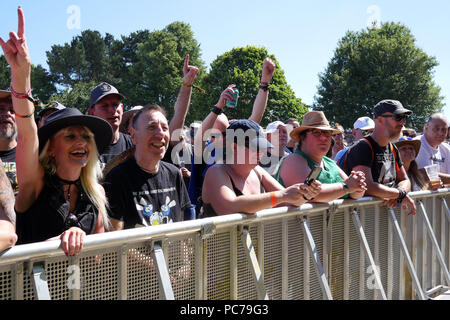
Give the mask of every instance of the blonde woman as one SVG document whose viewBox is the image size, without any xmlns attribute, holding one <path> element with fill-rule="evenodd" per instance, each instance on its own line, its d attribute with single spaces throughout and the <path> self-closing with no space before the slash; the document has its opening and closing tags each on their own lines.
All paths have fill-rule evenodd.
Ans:
<svg viewBox="0 0 450 320">
<path fill-rule="evenodd" d="M 85 235 L 104 232 L 109 223 L 106 211 L 106 200 L 104 191 L 98 181 L 101 172 L 97 155 L 112 141 L 112 127 L 105 121 L 97 117 L 83 115 L 78 109 L 66 108 L 55 112 L 48 117 L 43 125 L 38 131 L 34 118 L 34 107 L 31 96 L 30 70 L 31 62 L 25 38 L 25 23 L 22 9 L 18 7 L 18 33 L 10 32 L 10 39 L 5 43 L 0 37 L 0 44 L 11 69 L 12 80 L 10 88 L 12 94 L 14 111 L 18 130 L 17 158 L 16 162 L 18 183 L 20 187 L 15 201 L 16 219 L 16 229 L 19 244 L 50 240 L 61 239 L 62 248 L 67 256 L 76 255 L 81 251 Z"/>
</svg>

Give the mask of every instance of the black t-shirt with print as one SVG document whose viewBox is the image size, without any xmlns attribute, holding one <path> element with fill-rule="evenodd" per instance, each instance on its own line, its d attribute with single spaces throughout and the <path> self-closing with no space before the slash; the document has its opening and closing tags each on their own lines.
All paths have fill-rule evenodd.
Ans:
<svg viewBox="0 0 450 320">
<path fill-rule="evenodd" d="M 394 187 L 397 176 L 398 169 L 402 167 L 403 164 L 400 158 L 399 152 L 395 145 L 392 146 L 396 154 L 395 157 L 392 151 L 391 143 L 384 147 L 379 146 L 371 136 L 365 137 L 371 144 L 372 150 L 366 141 L 361 140 L 350 148 L 348 153 L 346 165 L 346 173 L 349 174 L 353 168 L 360 165 L 364 166 L 371 167 L 371 170 L 373 181 L 390 187 Z"/>
<path fill-rule="evenodd" d="M 102 168 L 112 159 L 124 151 L 134 146 L 130 135 L 126 134 L 124 134 L 120 132 L 119 139 L 116 143 L 112 144 L 111 144 L 107 147 L 105 149 L 100 156 L 99 159 L 102 165 Z"/>
<path fill-rule="evenodd" d="M 116 167 L 107 175 L 103 184 L 107 197 L 109 205 L 109 215 L 113 218 L 124 222 L 125 229 L 143 226 L 148 226 L 181 221 L 182 212 L 191 205 L 189 199 L 187 191 L 181 174 L 178 168 L 171 164 L 161 161 L 159 169 L 157 173 L 151 174 L 144 171 L 138 166 L 134 157 L 132 157 Z"/>
<path fill-rule="evenodd" d="M 3 163 L 3 166 L 5 170 L 5 172 L 10 182 L 13 189 L 14 193 L 17 193 L 18 189 L 17 177 L 16 170 L 16 148 L 13 148 L 13 149 L 5 151 L 0 151 L 0 157 Z"/>
</svg>

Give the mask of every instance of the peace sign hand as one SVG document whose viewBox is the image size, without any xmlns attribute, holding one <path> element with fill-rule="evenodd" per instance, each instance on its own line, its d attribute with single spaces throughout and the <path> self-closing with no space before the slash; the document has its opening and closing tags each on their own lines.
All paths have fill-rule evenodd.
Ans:
<svg viewBox="0 0 450 320">
<path fill-rule="evenodd" d="M 184 83 L 187 85 L 193 85 L 194 81 L 199 70 L 198 67 L 193 66 L 189 65 L 189 54 L 187 54 L 185 58 L 183 69 L 184 77 Z"/>
<path fill-rule="evenodd" d="M 11 31 L 9 34 L 9 39 L 6 43 L 0 36 L 0 45 L 4 53 L 6 59 L 11 68 L 12 76 L 13 80 L 20 77 L 25 78 L 29 78 L 30 75 L 31 61 L 25 37 L 25 20 L 23 11 L 21 7 L 18 7 L 18 29 L 17 33 Z"/>
</svg>

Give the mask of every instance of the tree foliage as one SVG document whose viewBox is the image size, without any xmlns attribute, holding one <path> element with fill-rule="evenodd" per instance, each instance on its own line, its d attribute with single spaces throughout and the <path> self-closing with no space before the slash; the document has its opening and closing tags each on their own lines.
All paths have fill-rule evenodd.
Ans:
<svg viewBox="0 0 450 320">
<path fill-rule="evenodd" d="M 351 127 L 356 119 L 361 116 L 372 116 L 373 105 L 384 99 L 392 99 L 399 100 L 407 108 L 415 112 L 406 126 L 421 128 L 429 115 L 434 112 L 439 112 L 443 106 L 439 88 L 433 81 L 433 68 L 439 64 L 436 59 L 427 55 L 424 51 L 416 46 L 414 37 L 406 26 L 394 23 L 385 23 L 379 28 L 366 29 L 359 32 L 348 32 L 339 42 L 334 54 L 325 71 L 319 75 L 320 83 L 313 108 L 324 111 L 330 122 L 338 122 L 347 127 Z"/>
<path fill-rule="evenodd" d="M 235 48 L 217 57 L 211 64 L 211 68 L 209 72 L 203 80 L 202 84 L 206 92 L 204 96 L 200 97 L 193 113 L 194 116 L 204 115 L 200 119 L 204 117 L 218 100 L 221 93 L 229 84 L 235 84 L 239 92 L 239 98 L 237 108 L 226 108 L 225 112 L 230 119 L 234 119 L 247 118 L 251 115 L 253 104 L 258 93 L 264 59 L 269 56 L 276 65 L 276 67 L 270 88 L 268 104 L 261 125 L 265 125 L 272 121 L 279 120 L 283 121 L 291 117 L 296 117 L 300 119 L 307 110 L 306 106 L 297 98 L 285 79 L 284 73 L 276 59 L 273 55 L 269 55 L 265 48 L 259 48 L 251 46 L 240 48 Z"/>
</svg>

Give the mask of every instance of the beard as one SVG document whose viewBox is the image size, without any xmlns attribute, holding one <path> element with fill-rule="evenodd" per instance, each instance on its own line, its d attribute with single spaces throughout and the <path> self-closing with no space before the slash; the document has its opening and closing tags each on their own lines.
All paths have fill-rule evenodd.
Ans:
<svg viewBox="0 0 450 320">
<path fill-rule="evenodd" d="M 15 139 L 17 135 L 17 132 L 15 128 L 11 125 L 7 124 L 8 125 L 1 125 L 0 128 L 0 138 L 8 139 Z"/>
</svg>

